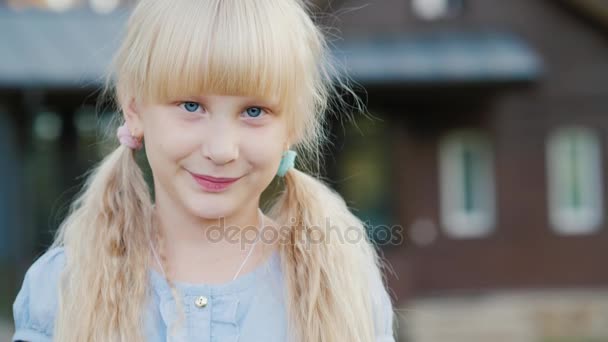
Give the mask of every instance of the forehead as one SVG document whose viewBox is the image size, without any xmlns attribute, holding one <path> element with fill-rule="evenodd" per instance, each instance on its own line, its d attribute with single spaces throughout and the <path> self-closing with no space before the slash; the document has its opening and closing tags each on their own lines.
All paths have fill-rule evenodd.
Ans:
<svg viewBox="0 0 608 342">
<path fill-rule="evenodd" d="M 298 141 L 305 139 L 312 141 L 321 136 L 322 114 L 326 108 L 328 94 L 332 87 L 330 74 L 333 61 L 328 59 L 326 43 L 321 32 L 317 29 L 299 0 L 175 0 L 171 1 L 141 0 L 130 17 L 125 40 L 113 64 L 117 79 L 117 98 L 123 104 L 132 97 L 142 104 L 165 104 L 187 96 L 198 96 L 209 94 L 255 97 L 279 108 L 290 134 Z"/>
<path fill-rule="evenodd" d="M 291 25 L 286 25 L 267 11 L 263 11 L 263 6 L 252 6 L 249 1 L 219 1 L 216 8 L 205 10 L 193 10 L 198 15 L 193 15 L 184 9 L 177 14 L 170 12 L 163 16 L 162 26 L 159 22 L 154 34 L 149 35 L 150 42 L 142 44 L 147 47 L 142 80 L 145 85 L 140 94 L 145 102 L 164 102 L 186 96 L 199 96 L 215 94 L 253 98 L 282 108 L 294 105 L 297 93 L 302 94 L 306 87 L 304 80 L 306 73 L 303 69 L 303 61 L 311 58 L 302 44 L 305 40 L 298 42 L 294 32 L 289 33 Z M 209 3 L 206 1 L 175 1 L 176 5 L 186 3 Z M 249 8 L 250 12 L 244 12 L 244 8 L 231 8 L 238 3 Z"/>
</svg>

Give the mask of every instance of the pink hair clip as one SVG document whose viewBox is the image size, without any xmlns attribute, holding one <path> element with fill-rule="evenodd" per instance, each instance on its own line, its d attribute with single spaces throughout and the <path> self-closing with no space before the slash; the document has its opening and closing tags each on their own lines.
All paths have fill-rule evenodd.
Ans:
<svg viewBox="0 0 608 342">
<path fill-rule="evenodd" d="M 142 138 L 134 137 L 130 131 L 125 121 L 125 123 L 117 129 L 117 136 L 121 144 L 130 148 L 134 150 L 140 150 L 143 146 L 142 142 Z"/>
</svg>

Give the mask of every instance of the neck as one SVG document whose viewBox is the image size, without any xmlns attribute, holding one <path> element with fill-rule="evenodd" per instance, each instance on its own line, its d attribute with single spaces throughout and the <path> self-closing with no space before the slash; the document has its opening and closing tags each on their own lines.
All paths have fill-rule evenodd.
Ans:
<svg viewBox="0 0 608 342">
<path fill-rule="evenodd" d="M 176 206 L 173 201 L 165 200 L 163 196 L 157 196 L 154 208 L 155 221 L 163 239 L 163 247 L 165 255 L 171 262 L 207 264 L 216 262 L 232 260 L 242 260 L 260 233 L 261 218 L 257 201 L 252 201 L 252 205 L 239 208 L 238 212 L 226 216 L 210 218 L 197 216 L 186 208 Z"/>
</svg>

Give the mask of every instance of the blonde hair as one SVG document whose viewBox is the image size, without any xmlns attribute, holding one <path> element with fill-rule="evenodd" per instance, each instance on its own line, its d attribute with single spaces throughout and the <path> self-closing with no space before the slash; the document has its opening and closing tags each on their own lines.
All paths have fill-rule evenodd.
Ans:
<svg viewBox="0 0 608 342">
<path fill-rule="evenodd" d="M 300 0 L 140 0 L 128 20 L 124 40 L 111 64 L 102 95 L 111 94 L 118 109 L 131 98 L 147 102 L 160 102 L 182 96 L 208 93 L 256 96 L 278 99 L 295 149 L 299 156 L 297 169 L 289 170 L 284 179 L 284 189 L 273 202 L 267 214 L 282 227 L 289 227 L 289 234 L 279 249 L 287 294 L 288 330 L 294 341 L 353 342 L 374 341 L 374 320 L 385 321 L 389 317 L 377 317 L 384 312 L 373 310 L 372 283 L 382 280 L 380 258 L 367 236 L 365 226 L 349 209 L 344 200 L 319 177 L 323 145 L 327 142 L 326 125 L 327 114 L 345 109 L 344 115 L 364 108 L 330 57 L 328 42 L 319 25 L 314 24 L 308 5 Z M 66 269 L 62 277 L 58 316 L 55 327 L 55 339 L 64 342 L 89 341 L 143 341 L 142 318 L 149 292 L 147 273 L 150 260 L 148 241 L 152 239 L 162 245 L 162 238 L 155 227 L 150 192 L 132 151 L 124 146 L 119 146 L 94 169 L 58 231 L 53 247 L 64 246 L 67 258 Z M 360 239 L 355 242 L 342 242 L 348 231 L 358 231 Z M 355 100 L 353 106 L 342 100 L 342 94 Z M 329 236 L 332 231 L 341 236 Z"/>
</svg>

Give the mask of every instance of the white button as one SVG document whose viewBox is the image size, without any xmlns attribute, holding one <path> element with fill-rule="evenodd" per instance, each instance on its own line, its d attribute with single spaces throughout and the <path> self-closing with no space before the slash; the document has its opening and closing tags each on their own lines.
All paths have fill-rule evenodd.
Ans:
<svg viewBox="0 0 608 342">
<path fill-rule="evenodd" d="M 199 296 L 195 301 L 195 305 L 200 308 L 202 308 L 206 306 L 208 302 L 208 301 L 207 297 L 203 296 Z"/>
</svg>

